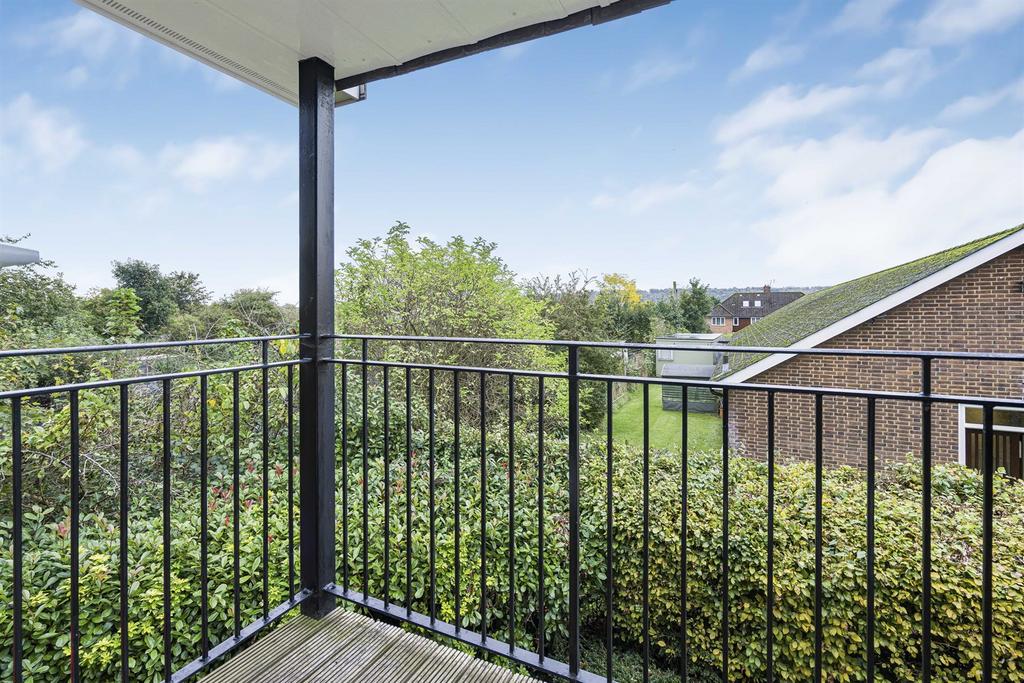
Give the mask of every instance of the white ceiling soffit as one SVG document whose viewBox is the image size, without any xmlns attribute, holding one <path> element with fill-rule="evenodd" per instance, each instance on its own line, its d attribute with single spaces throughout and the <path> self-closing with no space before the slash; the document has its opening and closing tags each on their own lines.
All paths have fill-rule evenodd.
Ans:
<svg viewBox="0 0 1024 683">
<path fill-rule="evenodd" d="M 470 45 L 505 32 L 563 18 L 580 11 L 616 4 L 614 0 L 77 0 L 80 4 L 292 104 L 297 103 L 297 61 L 317 56 L 334 65 L 336 79 L 359 75 L 376 69 L 393 67 L 445 49 Z M 341 104 L 358 98 L 358 89 L 352 89 L 338 99 Z"/>
</svg>

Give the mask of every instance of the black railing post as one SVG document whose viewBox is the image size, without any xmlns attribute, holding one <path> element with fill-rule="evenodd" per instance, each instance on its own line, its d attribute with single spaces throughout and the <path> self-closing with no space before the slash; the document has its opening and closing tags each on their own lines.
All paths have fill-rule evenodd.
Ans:
<svg viewBox="0 0 1024 683">
<path fill-rule="evenodd" d="M 931 683 L 932 642 L 931 626 L 932 560 L 932 446 L 931 442 L 932 420 L 932 405 L 930 399 L 932 391 L 932 358 L 924 355 L 921 359 L 921 388 L 923 397 L 921 413 L 922 523 L 922 635 L 921 658 L 921 683 Z"/>
<path fill-rule="evenodd" d="M 301 356 L 309 361 L 300 367 L 300 550 L 302 587 L 315 593 L 302 607 L 303 614 L 318 618 L 333 610 L 335 598 L 319 589 L 335 580 L 334 381 L 333 364 L 324 361 L 333 355 L 334 311 L 334 231 L 333 224 L 334 68 L 318 57 L 299 61 L 299 319 Z"/>
<path fill-rule="evenodd" d="M 576 675 L 580 668 L 579 643 L 579 459 L 580 452 L 579 443 L 579 346 L 573 345 L 568 348 L 568 388 L 569 392 L 568 439 L 569 559 L 569 603 L 568 626 L 568 662 L 571 675 Z"/>
</svg>

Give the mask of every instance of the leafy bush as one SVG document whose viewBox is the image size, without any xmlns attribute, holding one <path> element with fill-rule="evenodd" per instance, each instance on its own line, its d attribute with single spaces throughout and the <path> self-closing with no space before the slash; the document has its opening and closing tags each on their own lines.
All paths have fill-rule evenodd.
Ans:
<svg viewBox="0 0 1024 683">
<path fill-rule="evenodd" d="M 68 679 L 70 664 L 70 542 L 67 513 L 35 507 L 24 512 L 24 633 L 25 681 L 45 682 Z M 83 681 L 108 682 L 119 677 L 119 534 L 117 521 L 98 513 L 82 517 L 80 536 L 80 663 Z M 133 680 L 163 680 L 162 523 L 160 515 L 132 516 L 129 528 L 129 664 Z M 172 522 L 172 562 L 171 585 L 173 664 L 176 669 L 200 655 L 200 610 L 201 598 L 198 494 L 175 501 Z M 209 620 L 212 645 L 231 636 L 233 621 L 233 562 L 232 489 L 218 481 L 209 492 Z M 242 625 L 262 616 L 262 540 L 261 483 L 254 472 L 244 472 L 241 489 L 240 542 L 240 602 Z M 272 607 L 286 600 L 288 593 L 286 471 L 272 470 L 268 603 Z M 7 516 L 0 523 L 0 594 L 12 595 L 11 522 Z M 12 610 L 6 606 L 0 613 L 0 678 L 8 680 L 12 673 L 11 649 L 13 634 Z M 133 501 L 132 507 L 143 506 L 143 501 Z"/>
<path fill-rule="evenodd" d="M 402 416 L 393 414 L 387 471 L 375 422 L 366 467 L 368 536 L 362 534 L 363 465 L 358 430 L 347 429 L 347 488 L 338 466 L 338 581 L 347 565 L 350 585 L 359 590 L 365 578 L 373 595 L 384 595 L 384 504 L 388 502 L 390 600 L 404 603 L 406 575 L 406 499 L 412 503 L 412 608 L 452 622 L 455 608 L 454 463 L 450 422 L 437 424 L 434 482 L 436 603 L 430 604 L 429 577 L 430 498 L 429 441 L 419 412 L 413 416 L 411 488 L 407 488 Z M 536 648 L 539 622 L 537 463 L 536 424 L 518 423 L 513 462 L 508 456 L 507 424 L 493 423 L 488 428 L 486 527 L 488 633 L 506 640 L 511 626 L 518 646 Z M 933 472 L 933 681 L 980 679 L 981 480 L 977 473 L 957 466 L 940 466 Z M 917 680 L 920 633 L 920 483 L 915 467 L 904 466 L 880 472 L 877 496 L 877 659 L 880 678 L 899 681 Z M 866 590 L 865 491 L 863 472 L 842 468 L 824 472 L 824 670 L 831 681 L 863 680 Z M 808 681 L 813 657 L 813 467 L 796 463 L 777 467 L 775 527 L 775 673 L 778 680 Z M 735 456 L 730 461 L 730 575 L 731 681 L 759 681 L 765 678 L 766 540 L 766 466 Z M 694 680 L 714 680 L 720 661 L 721 455 L 697 455 L 689 457 L 687 560 L 688 656 Z M 25 595 L 27 680 L 48 681 L 67 676 L 69 579 L 66 510 L 35 509 L 26 513 Z M 657 660 L 671 669 L 680 655 L 680 454 L 655 450 L 650 459 L 650 528 L 651 646 Z M 101 514 L 82 520 L 82 666 L 87 681 L 111 681 L 118 656 L 117 526 Z M 1022 594 L 1024 485 L 997 476 L 995 539 L 995 655 L 1003 680 L 1022 681 L 1024 598 Z M 642 511 L 642 458 L 637 450 L 625 446 L 614 453 L 614 556 L 616 649 L 627 653 L 642 645 L 641 605 Z M 162 665 L 161 532 L 159 514 L 140 500 L 131 525 L 130 633 L 133 679 L 158 681 Z M 581 465 L 581 586 L 586 668 L 603 667 L 596 644 L 604 622 L 606 476 L 602 440 L 584 441 Z M 567 609 L 567 464 L 564 435 L 548 432 L 545 463 L 545 639 L 551 656 L 564 656 Z M 198 492 L 185 480 L 175 492 L 173 547 L 174 662 L 177 667 L 199 654 Z M 479 434 L 464 426 L 460 456 L 460 540 L 462 625 L 480 629 L 481 485 Z M 211 489 L 211 635 L 216 643 L 231 630 L 231 499 L 220 467 Z M 242 623 L 260 616 L 260 471 L 243 470 Z M 287 596 L 285 469 L 274 468 L 271 478 L 271 606 Z M 0 591 L 11 594 L 10 521 L 1 522 Z M 0 672 L 10 676 L 11 612 L 0 610 Z M 513 573 L 509 571 L 509 480 L 514 478 Z M 348 498 L 348 558 L 343 557 L 344 490 Z M 258 450 L 246 449 L 243 462 L 258 461 Z M 361 566 L 363 544 L 368 543 L 369 567 Z M 514 608 L 508 601 L 514 576 Z"/>
<path fill-rule="evenodd" d="M 981 678 L 981 478 L 976 472 L 948 464 L 933 471 L 932 610 L 933 680 L 953 682 Z M 876 497 L 876 660 L 879 677 L 908 682 L 919 678 L 921 581 L 920 479 L 917 467 L 904 465 L 880 473 Z M 824 472 L 823 668 L 831 681 L 864 680 L 866 624 L 866 487 L 863 471 L 840 468 Z M 487 593 L 489 632 L 507 640 L 509 630 L 508 471 L 515 471 L 515 636 L 518 646 L 536 647 L 538 621 L 536 443 L 528 438 L 521 440 L 513 468 L 508 464 L 507 441 L 489 435 L 487 507 Z M 814 588 L 814 466 L 796 463 L 776 468 L 774 651 L 776 679 L 803 682 L 812 677 Z M 760 681 L 766 676 L 767 465 L 735 456 L 730 460 L 730 681 Z M 721 455 L 690 455 L 688 488 L 687 631 L 690 670 L 707 674 L 719 671 L 721 659 Z M 681 471 L 679 454 L 658 451 L 651 455 L 650 532 L 651 651 L 672 667 L 680 656 Z M 1024 596 L 1021 591 L 1024 564 L 1024 486 L 1014 480 L 997 476 L 995 504 L 995 658 L 1007 681 L 1024 680 L 1020 667 L 1024 651 Z M 617 638 L 625 649 L 642 645 L 642 457 L 627 447 L 614 453 L 614 622 Z M 549 652 L 563 652 L 567 612 L 567 465 L 562 442 L 550 442 L 545 474 L 545 571 L 546 637 Z M 604 626 L 605 462 L 599 443 L 585 444 L 581 475 L 581 586 L 584 627 L 596 632 Z M 463 441 L 460 488 L 462 626 L 479 629 L 480 499 L 479 441 Z M 450 622 L 454 616 L 453 472 L 449 440 L 438 438 L 435 475 L 437 616 Z M 412 477 L 414 610 L 428 613 L 429 473 L 422 443 L 416 443 Z M 405 592 L 404 456 L 393 454 L 390 470 L 390 598 L 401 604 Z M 370 592 L 383 595 L 383 468 L 380 453 L 372 451 L 368 469 Z M 361 588 L 361 460 L 356 446 L 349 489 L 350 574 L 353 587 Z M 588 662 L 599 670 L 603 661 Z"/>
</svg>

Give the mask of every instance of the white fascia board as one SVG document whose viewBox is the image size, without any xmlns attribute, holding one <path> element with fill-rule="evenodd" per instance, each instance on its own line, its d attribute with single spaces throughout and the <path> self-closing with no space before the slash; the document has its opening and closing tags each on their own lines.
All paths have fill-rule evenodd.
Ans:
<svg viewBox="0 0 1024 683">
<path fill-rule="evenodd" d="M 1016 248 L 1024 246 L 1024 229 L 995 242 L 913 284 L 890 295 L 790 345 L 794 348 L 813 348 L 836 336 L 870 320 L 998 257 Z M 742 383 L 798 355 L 780 353 L 771 355 L 722 379 L 722 383 L 733 384 Z M 722 351 L 728 354 L 728 345 Z"/>
</svg>

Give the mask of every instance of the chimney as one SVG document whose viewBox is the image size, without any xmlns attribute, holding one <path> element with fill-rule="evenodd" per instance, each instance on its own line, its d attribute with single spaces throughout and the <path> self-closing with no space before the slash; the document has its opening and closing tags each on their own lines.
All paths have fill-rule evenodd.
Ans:
<svg viewBox="0 0 1024 683">
<path fill-rule="evenodd" d="M 763 288 L 764 299 L 766 303 L 771 302 L 771 288 L 769 284 L 765 284 Z"/>
</svg>

